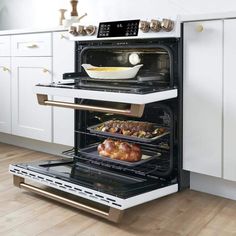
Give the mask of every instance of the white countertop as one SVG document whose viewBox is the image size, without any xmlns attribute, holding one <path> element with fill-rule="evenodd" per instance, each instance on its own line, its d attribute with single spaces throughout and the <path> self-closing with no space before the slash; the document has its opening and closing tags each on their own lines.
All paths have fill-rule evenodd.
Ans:
<svg viewBox="0 0 236 236">
<path fill-rule="evenodd" d="M 181 15 L 180 19 L 182 22 L 195 21 L 208 20 L 225 19 L 236 18 L 236 11 L 230 11 L 225 12 L 211 13 L 200 14 L 192 15 L 194 14 L 185 15 Z"/>
<path fill-rule="evenodd" d="M 18 34 L 35 33 L 48 32 L 63 31 L 67 31 L 67 29 L 62 26 L 56 26 L 58 27 L 42 28 L 32 28 L 20 29 L 4 30 L 0 30 L 0 35 L 13 35 Z"/>
</svg>

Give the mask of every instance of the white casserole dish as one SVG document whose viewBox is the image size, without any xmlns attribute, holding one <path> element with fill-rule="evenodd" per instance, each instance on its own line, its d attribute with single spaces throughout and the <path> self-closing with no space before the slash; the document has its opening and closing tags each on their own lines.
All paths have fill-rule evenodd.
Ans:
<svg viewBox="0 0 236 236">
<path fill-rule="evenodd" d="M 134 78 L 138 72 L 139 70 L 143 65 L 144 64 L 137 65 L 133 67 L 97 67 L 93 66 L 90 64 L 82 64 L 82 66 L 85 70 L 87 74 L 88 74 L 90 78 L 103 79 L 127 79 Z"/>
</svg>

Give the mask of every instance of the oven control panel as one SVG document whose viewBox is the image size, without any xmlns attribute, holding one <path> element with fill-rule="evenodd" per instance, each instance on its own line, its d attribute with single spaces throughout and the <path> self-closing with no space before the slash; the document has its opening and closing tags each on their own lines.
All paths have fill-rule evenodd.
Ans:
<svg viewBox="0 0 236 236">
<path fill-rule="evenodd" d="M 115 37 L 127 37 L 132 36 L 130 37 L 136 36 L 138 35 L 139 25 L 140 20 L 127 20 L 129 21 L 102 22 L 99 25 L 98 33 L 97 36 L 98 38 Z"/>
</svg>

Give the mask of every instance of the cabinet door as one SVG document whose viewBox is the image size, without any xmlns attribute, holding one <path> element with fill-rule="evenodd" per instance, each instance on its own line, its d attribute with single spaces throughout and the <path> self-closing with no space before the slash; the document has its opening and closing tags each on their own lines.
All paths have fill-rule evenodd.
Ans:
<svg viewBox="0 0 236 236">
<path fill-rule="evenodd" d="M 2 56 L 6 57 L 9 56 L 7 57 L 11 56 L 11 51 L 10 47 L 11 41 L 10 43 L 11 39 L 10 36 L 0 36 L 0 54 L 1 58 Z"/>
<path fill-rule="evenodd" d="M 224 156 L 223 154 L 224 160 L 224 168 L 223 177 L 228 180 L 236 181 L 236 156 L 235 152 L 236 144 L 235 140 L 236 128 L 236 78 L 235 68 L 236 66 L 235 60 L 236 56 L 236 47 L 235 43 L 236 31 L 236 20 L 235 19 L 231 20 L 225 20 L 224 23 Z"/>
<path fill-rule="evenodd" d="M 70 72 L 74 72 L 74 42 L 68 40 L 69 35 L 65 32 L 54 32 L 53 35 L 53 81 L 56 82 L 61 81 L 63 73 Z M 53 142 L 55 143 L 67 145 L 72 146 L 74 145 L 74 110 L 70 109 L 63 108 L 59 108 L 53 107 Z M 54 100 L 60 101 L 75 102 L 70 98 L 59 97 L 55 96 Z"/>
<path fill-rule="evenodd" d="M 222 177 L 222 83 L 223 29 L 223 21 L 217 19 L 216 21 L 196 22 L 184 23 L 184 70 L 183 93 L 183 169 L 207 175 Z"/>
<path fill-rule="evenodd" d="M 8 57 L 0 57 L 0 132 L 9 133 L 11 133 L 11 96 L 10 98 L 11 92 L 11 73 L 10 69 L 11 67 L 10 62 L 10 58 Z"/>
<path fill-rule="evenodd" d="M 35 57 L 29 58 L 24 57 L 20 58 L 12 58 L 12 134 L 49 142 L 52 140 L 52 108 L 49 106 L 41 106 L 38 104 L 36 95 L 33 91 L 34 86 L 39 83 L 48 83 L 52 82 L 51 65 L 52 62 L 50 57 Z"/>
</svg>

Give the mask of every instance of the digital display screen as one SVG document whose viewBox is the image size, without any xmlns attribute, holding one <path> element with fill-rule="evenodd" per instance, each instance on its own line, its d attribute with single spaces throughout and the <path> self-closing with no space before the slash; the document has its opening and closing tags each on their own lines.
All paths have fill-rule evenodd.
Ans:
<svg viewBox="0 0 236 236">
<path fill-rule="evenodd" d="M 125 21 L 107 22 L 103 22 L 99 24 L 99 28 L 97 37 L 99 38 L 114 37 L 128 37 L 137 36 L 138 34 L 139 20 L 128 20 L 130 21 Z"/>
</svg>

